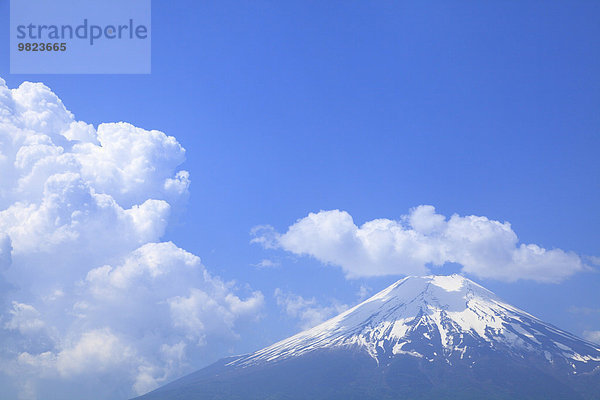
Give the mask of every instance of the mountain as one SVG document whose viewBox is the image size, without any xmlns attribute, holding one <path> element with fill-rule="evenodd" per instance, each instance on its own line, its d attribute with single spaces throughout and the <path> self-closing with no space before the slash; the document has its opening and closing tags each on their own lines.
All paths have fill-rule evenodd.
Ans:
<svg viewBox="0 0 600 400">
<path fill-rule="evenodd" d="M 461 275 L 444 276 L 406 277 L 356 306 L 317 326 L 250 354 L 225 359 L 138 398 L 143 400 L 290 399 L 499 399 L 600 399 L 600 347 L 559 329 L 503 301 L 490 291 Z"/>
</svg>

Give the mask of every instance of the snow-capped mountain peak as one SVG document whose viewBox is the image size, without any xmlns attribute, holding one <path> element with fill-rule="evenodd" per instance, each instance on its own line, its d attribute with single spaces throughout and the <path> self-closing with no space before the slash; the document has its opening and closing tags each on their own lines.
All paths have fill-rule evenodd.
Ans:
<svg viewBox="0 0 600 400">
<path fill-rule="evenodd" d="M 474 399 L 491 398 L 502 400 L 520 399 L 541 400 L 597 400 L 600 392 L 600 348 L 546 323 L 498 298 L 494 293 L 459 275 L 443 276 L 408 277 L 397 282 L 358 305 L 319 325 L 253 353 L 224 359 L 142 397 L 147 400 L 168 398 L 190 400 L 217 400 L 233 398 L 252 399 L 311 399 L 324 400 L 354 398 L 372 400 L 406 398 Z"/>
<path fill-rule="evenodd" d="M 590 371 L 600 365 L 600 348 L 546 323 L 527 313 L 502 301 L 491 291 L 460 275 L 442 276 L 406 277 L 354 307 L 319 325 L 254 353 L 236 359 L 231 364 L 241 366 L 278 361 L 308 353 L 315 350 L 345 347 L 365 349 L 379 363 L 396 356 L 418 357 L 428 361 L 443 360 L 450 364 L 457 359 L 474 359 L 483 352 L 505 352 L 515 357 L 536 357 L 544 362 L 566 364 L 573 373 Z"/>
</svg>

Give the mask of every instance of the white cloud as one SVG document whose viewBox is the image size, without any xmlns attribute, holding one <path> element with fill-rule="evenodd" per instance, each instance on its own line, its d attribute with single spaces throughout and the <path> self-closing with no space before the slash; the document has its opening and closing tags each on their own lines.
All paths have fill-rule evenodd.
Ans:
<svg viewBox="0 0 600 400">
<path fill-rule="evenodd" d="M 258 268 L 274 268 L 280 266 L 280 263 L 269 259 L 262 259 L 261 261 L 252 265 Z"/>
<path fill-rule="evenodd" d="M 39 319 L 40 314 L 33 306 L 13 301 L 12 303 L 13 307 L 9 312 L 11 319 L 4 325 L 5 329 L 17 330 L 23 334 L 29 334 L 34 333 L 42 329 L 44 325 L 43 321 Z"/>
<path fill-rule="evenodd" d="M 359 299 L 359 301 L 362 301 L 369 297 L 369 295 L 371 292 L 371 288 L 367 286 L 363 285 L 361 285 L 358 292 L 357 291 L 357 296 Z"/>
<path fill-rule="evenodd" d="M 136 353 L 135 347 L 127 344 L 125 339 L 119 337 L 108 328 L 88 330 L 72 338 L 68 337 L 58 342 L 54 351 L 47 351 L 36 353 L 32 353 L 25 351 L 19 353 L 13 365 L 14 372 L 19 374 L 19 379 L 27 379 L 27 386 L 32 392 L 29 397 L 37 398 L 39 394 L 35 391 L 36 378 L 63 380 L 71 385 L 76 385 L 79 380 L 92 379 L 99 376 L 106 377 L 112 374 L 119 374 L 121 378 L 126 377 L 126 380 L 133 382 L 137 379 L 136 373 L 140 365 L 146 364 L 142 357 Z M 106 393 L 106 388 L 97 387 L 98 391 Z"/>
<path fill-rule="evenodd" d="M 595 265 L 596 266 L 600 266 L 600 257 L 594 256 L 585 256 L 585 257 L 590 263 Z"/>
<path fill-rule="evenodd" d="M 233 330 L 235 321 L 241 316 L 248 314 L 252 315 L 258 312 L 263 304 L 263 295 L 259 292 L 253 293 L 251 297 L 245 300 L 241 300 L 227 292 L 224 297 L 219 297 L 217 293 L 211 293 L 193 288 L 188 296 L 179 296 L 169 299 L 168 303 L 175 327 L 183 329 L 187 335 L 202 344 L 206 344 L 206 336 L 211 333 L 223 337 L 229 336 L 238 337 Z M 205 322 L 210 321 L 210 325 Z"/>
<path fill-rule="evenodd" d="M 70 376 L 92 371 L 105 371 L 108 369 L 120 364 L 125 360 L 131 359 L 133 350 L 123 343 L 108 329 L 90 331 L 83 333 L 77 342 L 59 352 L 56 359 L 56 363 L 57 371 L 62 375 Z"/>
<path fill-rule="evenodd" d="M 250 233 L 253 237 L 251 243 L 261 244 L 260 245 L 267 249 L 273 249 L 278 247 L 277 240 L 279 235 L 275 231 L 272 226 L 268 225 L 260 225 L 252 228 Z"/>
<path fill-rule="evenodd" d="M 321 305 L 314 297 L 307 299 L 299 295 L 287 292 L 277 288 L 274 293 L 275 298 L 279 307 L 281 307 L 288 316 L 298 319 L 300 328 L 304 330 L 311 328 L 348 309 L 348 306 L 334 301 L 329 305 Z"/>
<path fill-rule="evenodd" d="M 436 213 L 433 206 L 422 205 L 413 209 L 399 220 L 376 219 L 357 226 L 348 212 L 336 210 L 311 213 L 288 228 L 287 233 L 279 234 L 267 225 L 255 228 L 253 242 L 261 244 L 267 248 L 278 247 L 298 255 L 309 255 L 326 264 L 340 266 L 349 278 L 368 276 L 422 274 L 428 273 L 431 266 L 440 266 L 447 262 L 462 264 L 463 271 L 479 277 L 510 281 L 526 279 L 544 282 L 558 282 L 577 272 L 587 269 L 578 255 L 558 249 L 546 249 L 534 244 L 519 244 L 517 236 L 508 222 L 499 222 L 480 216 L 465 216 L 453 215 L 449 218 Z"/>
<path fill-rule="evenodd" d="M 600 344 L 600 331 L 584 331 L 583 334 L 583 338 L 591 342 L 595 343 Z"/>
<path fill-rule="evenodd" d="M 12 244 L 9 236 L 5 233 L 0 233 L 0 271 L 10 268 L 9 267 L 12 263 Z"/>
<path fill-rule="evenodd" d="M 50 390 L 36 391 L 36 387 L 67 387 L 72 396 L 78 390 L 88 398 L 124 398 L 153 389 L 158 385 L 190 369 L 192 360 L 202 363 L 206 356 L 214 357 L 221 347 L 229 348 L 241 322 L 256 319 L 264 302 L 261 292 L 248 292 L 243 296 L 235 285 L 212 276 L 197 257 L 169 242 L 161 242 L 172 210 L 186 198 L 190 181 L 188 172 L 178 168 L 185 159 L 185 151 L 176 139 L 154 130 L 149 131 L 124 123 L 101 124 L 97 127 L 75 119 L 55 94 L 42 84 L 26 83 L 11 91 L 0 78 L 0 269 L 1 299 L 6 308 L 0 311 L 0 341 L 0 372 L 22 389 L 21 396 L 32 398 L 62 397 Z"/>
</svg>

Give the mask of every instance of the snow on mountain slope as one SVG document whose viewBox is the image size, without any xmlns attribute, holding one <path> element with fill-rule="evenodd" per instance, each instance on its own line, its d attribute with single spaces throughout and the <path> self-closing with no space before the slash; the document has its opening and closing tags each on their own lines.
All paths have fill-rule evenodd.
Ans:
<svg viewBox="0 0 600 400">
<path fill-rule="evenodd" d="M 476 360 L 482 352 L 503 352 L 515 357 L 536 357 L 544 362 L 557 365 L 565 365 L 573 374 L 589 372 L 600 367 L 600 347 L 579 338 L 542 321 L 527 313 L 500 300 L 495 294 L 470 280 L 459 275 L 444 276 L 406 277 L 360 304 L 321 324 L 256 352 L 240 357 L 229 364 L 233 366 L 245 366 L 278 361 L 301 355 L 314 350 L 344 347 L 364 349 L 380 363 L 391 357 L 402 356 L 418 357 L 428 361 L 443 360 L 448 363 Z"/>
</svg>

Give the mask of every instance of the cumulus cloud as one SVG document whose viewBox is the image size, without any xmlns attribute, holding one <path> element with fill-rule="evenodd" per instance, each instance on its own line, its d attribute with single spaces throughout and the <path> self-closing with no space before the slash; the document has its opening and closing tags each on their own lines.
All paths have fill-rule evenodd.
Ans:
<svg viewBox="0 0 600 400">
<path fill-rule="evenodd" d="M 89 372 L 104 372 L 132 358 L 133 349 L 127 346 L 116 336 L 108 328 L 84 332 L 74 343 L 70 343 L 59 351 L 55 353 L 49 351 L 35 355 L 25 352 L 19 355 L 18 362 L 23 365 L 35 366 L 47 374 L 54 373 L 64 376 L 74 376 Z"/>
<path fill-rule="evenodd" d="M 304 330 L 311 328 L 348 309 L 348 306 L 334 301 L 329 305 L 322 305 L 314 298 L 305 298 L 299 295 L 281 290 L 277 288 L 274 293 L 275 298 L 278 306 L 290 317 L 298 319 L 300 328 Z"/>
<path fill-rule="evenodd" d="M 238 337 L 237 324 L 256 319 L 264 302 L 261 292 L 241 291 L 232 283 L 211 275 L 196 256 L 169 242 L 161 242 L 173 209 L 186 199 L 190 182 L 189 173 L 178 168 L 185 159 L 185 151 L 175 138 L 158 131 L 139 128 L 123 122 L 102 124 L 96 127 L 76 119 L 52 91 L 42 84 L 26 82 L 12 90 L 0 78 L 0 284 L 3 289 L 0 295 L 0 337 L 3 342 L 0 358 L 0 379 L 13 382 L 21 388 L 20 396 L 26 398 L 53 398 L 61 396 L 49 390 L 37 391 L 38 386 L 57 388 L 62 381 L 73 395 L 78 385 L 88 391 L 86 397 L 106 398 L 127 397 L 150 390 L 181 373 L 189 371 L 191 360 L 200 360 L 211 349 L 228 346 Z"/>
<path fill-rule="evenodd" d="M 288 228 L 286 233 L 280 234 L 269 226 L 261 226 L 254 229 L 252 242 L 260 244 L 267 248 L 280 248 L 298 255 L 309 255 L 326 264 L 340 266 L 349 278 L 371 276 L 421 274 L 429 273 L 431 268 L 448 262 L 461 264 L 464 272 L 480 277 L 508 281 L 527 279 L 542 282 L 558 282 L 577 272 L 587 268 L 578 255 L 558 249 L 546 249 L 534 244 L 520 243 L 509 222 L 500 222 L 481 216 L 465 216 L 453 215 L 449 218 L 435 212 L 434 206 L 422 205 L 413 209 L 399 220 L 376 219 L 357 226 L 348 212 L 336 210 L 311 213 Z"/>
<path fill-rule="evenodd" d="M 13 301 L 12 304 L 12 308 L 9 312 L 10 316 L 10 320 L 4 325 L 5 329 L 17 330 L 23 334 L 30 334 L 38 331 L 45 325 L 39 318 L 40 314 L 33 306 Z"/>
</svg>

